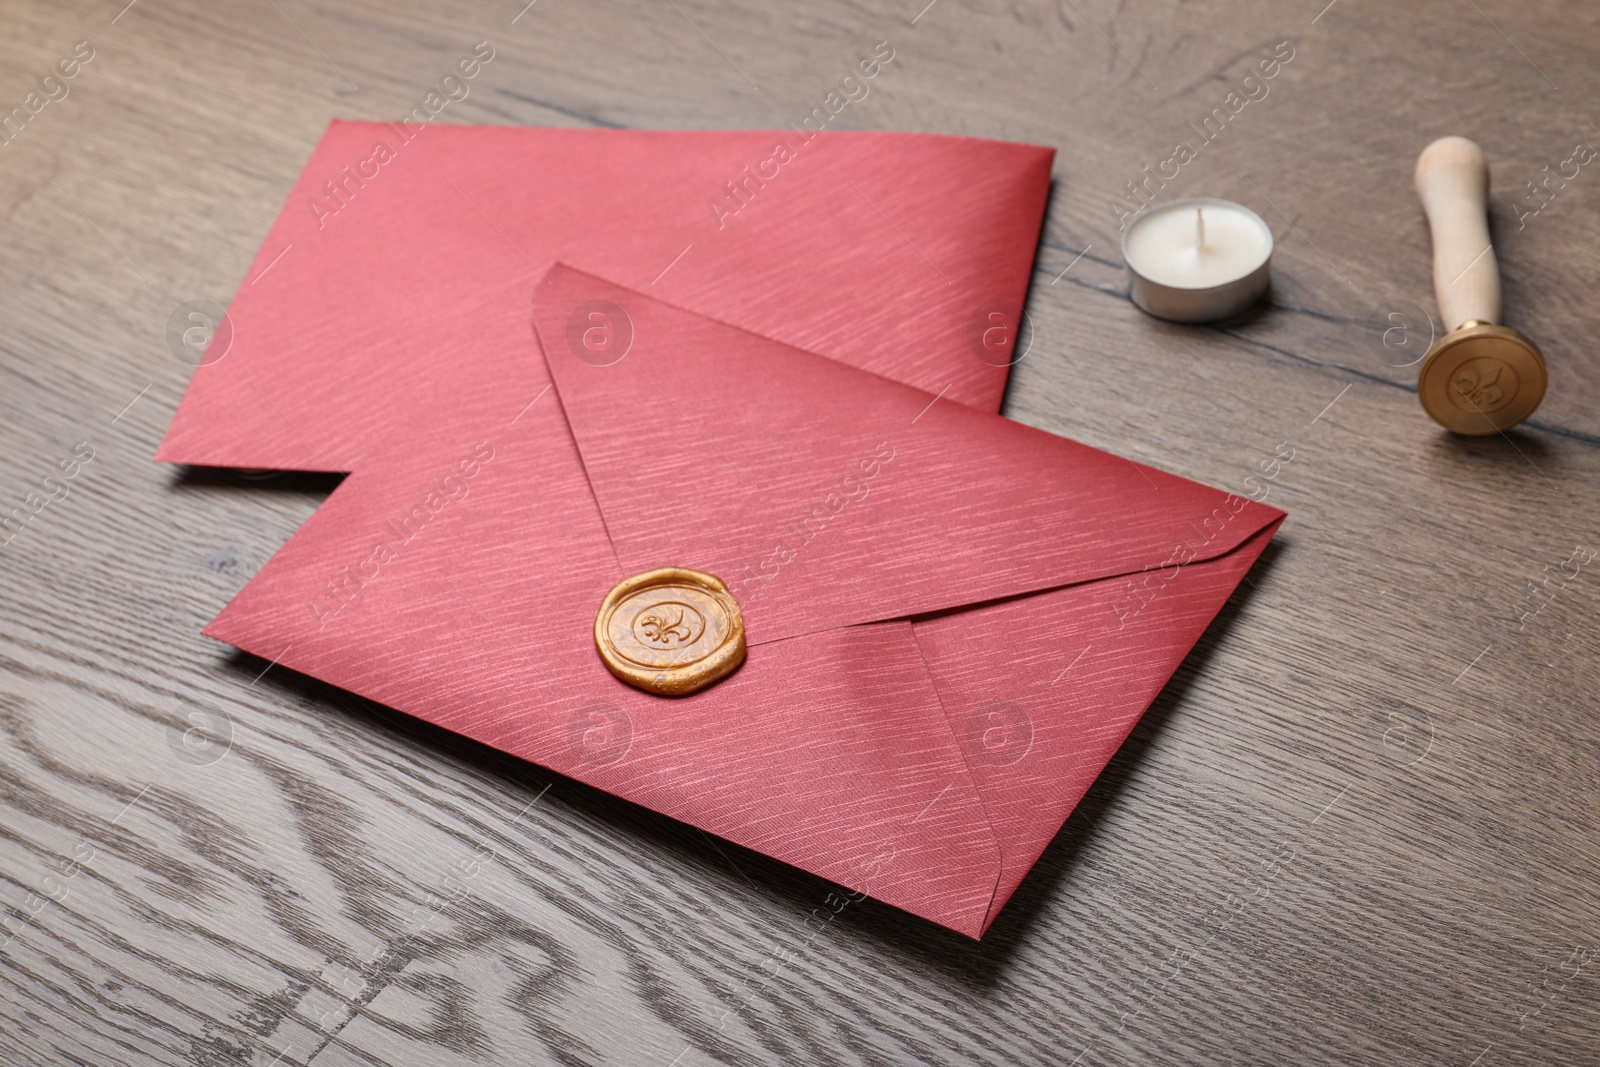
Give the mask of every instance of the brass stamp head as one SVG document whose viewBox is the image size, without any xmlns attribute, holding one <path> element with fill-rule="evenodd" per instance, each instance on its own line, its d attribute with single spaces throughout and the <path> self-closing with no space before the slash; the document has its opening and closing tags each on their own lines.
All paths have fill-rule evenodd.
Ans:
<svg viewBox="0 0 1600 1067">
<path fill-rule="evenodd" d="M 595 621 L 595 645 L 609 672 L 634 687 L 665 696 L 683 696 L 699 691 L 733 672 L 745 659 L 746 645 L 742 610 L 724 583 L 713 575 L 688 569 L 668 567 L 641 573 L 619 583 L 604 598 Z"/>
<path fill-rule="evenodd" d="M 1535 343 L 1513 328 L 1470 320 L 1435 342 L 1419 368 L 1418 397 L 1428 415 L 1451 432 L 1467 435 L 1486 435 L 1512 427 L 1531 415 L 1543 399 L 1547 382 L 1545 363 Z"/>
</svg>

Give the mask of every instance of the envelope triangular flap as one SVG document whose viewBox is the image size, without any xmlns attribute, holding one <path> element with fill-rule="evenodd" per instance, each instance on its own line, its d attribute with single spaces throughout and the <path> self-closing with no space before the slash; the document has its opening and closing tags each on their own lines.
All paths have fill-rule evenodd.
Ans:
<svg viewBox="0 0 1600 1067">
<path fill-rule="evenodd" d="M 1223 555 L 1281 516 L 1278 511 L 719 323 L 573 269 L 558 267 L 533 296 L 536 330 L 619 561 L 628 573 L 676 564 L 722 576 L 744 608 L 752 644 L 835 627 L 931 612 Z M 589 341 L 626 335 L 626 346 L 590 351 Z"/>
</svg>

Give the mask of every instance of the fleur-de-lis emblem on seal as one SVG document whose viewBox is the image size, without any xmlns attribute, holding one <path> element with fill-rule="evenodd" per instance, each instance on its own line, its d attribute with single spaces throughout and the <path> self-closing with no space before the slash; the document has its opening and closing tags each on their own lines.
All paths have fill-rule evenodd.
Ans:
<svg viewBox="0 0 1600 1067">
<path fill-rule="evenodd" d="M 646 639 L 664 646 L 670 646 L 688 641 L 691 635 L 690 627 L 686 625 L 684 609 L 677 605 L 665 605 L 648 611 L 639 618 L 637 624 L 638 629 Z"/>
<path fill-rule="evenodd" d="M 1504 398 L 1504 391 L 1496 384 L 1505 368 L 1497 363 L 1492 367 L 1464 368 L 1452 384 L 1475 408 L 1493 408 Z"/>
</svg>

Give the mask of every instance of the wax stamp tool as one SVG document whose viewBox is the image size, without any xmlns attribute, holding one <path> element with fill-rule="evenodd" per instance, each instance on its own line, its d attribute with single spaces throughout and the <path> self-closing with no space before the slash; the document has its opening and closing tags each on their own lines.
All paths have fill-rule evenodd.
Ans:
<svg viewBox="0 0 1600 1067">
<path fill-rule="evenodd" d="M 1461 136 L 1447 136 L 1428 144 L 1417 161 L 1414 180 L 1432 231 L 1434 285 L 1446 334 L 1434 343 L 1420 365 L 1418 395 L 1426 414 L 1452 432 L 1468 435 L 1492 434 L 1518 424 L 1532 414 L 1543 399 L 1547 382 L 1545 362 L 1537 346 L 1519 331 L 1498 323 L 1502 310 L 1501 284 L 1496 257 L 1488 234 L 1487 201 L 1491 174 L 1480 146 Z"/>
</svg>

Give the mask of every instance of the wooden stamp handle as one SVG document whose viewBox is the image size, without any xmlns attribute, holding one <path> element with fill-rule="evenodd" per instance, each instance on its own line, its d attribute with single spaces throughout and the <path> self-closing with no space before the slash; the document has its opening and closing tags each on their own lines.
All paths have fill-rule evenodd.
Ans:
<svg viewBox="0 0 1600 1067">
<path fill-rule="evenodd" d="M 1447 136 L 1430 143 L 1418 158 L 1414 180 L 1432 231 L 1434 282 L 1438 304 L 1447 330 L 1453 331 L 1469 320 L 1498 324 L 1502 309 L 1501 286 L 1497 262 L 1488 234 L 1487 205 L 1490 177 L 1486 158 L 1477 144 L 1461 136 Z"/>
</svg>

